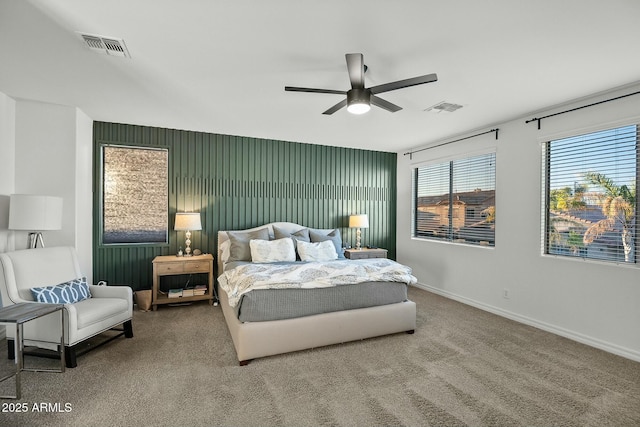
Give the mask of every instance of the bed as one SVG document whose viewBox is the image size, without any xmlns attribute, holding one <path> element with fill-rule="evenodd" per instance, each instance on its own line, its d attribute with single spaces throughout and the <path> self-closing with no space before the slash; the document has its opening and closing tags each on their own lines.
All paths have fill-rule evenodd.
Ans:
<svg viewBox="0 0 640 427">
<path fill-rule="evenodd" d="M 218 232 L 218 269 L 219 299 L 240 365 L 247 365 L 252 359 L 402 332 L 413 333 L 416 326 L 416 305 L 406 297 L 407 285 L 416 281 L 408 268 L 390 260 L 383 259 L 358 261 L 341 259 L 314 261 L 318 250 L 324 254 L 333 243 L 337 258 L 341 256 L 341 241 L 338 229 L 312 229 L 290 222 L 275 222 L 251 229 Z M 274 246 L 285 247 L 286 256 L 290 256 L 290 240 L 293 244 L 296 258 L 273 262 L 268 258 L 281 256 Z M 362 280 L 362 270 L 373 271 L 372 280 Z M 340 268 L 354 269 L 347 274 L 335 273 Z M 328 280 L 338 281 L 340 286 L 323 284 Z M 357 284 L 347 284 L 353 275 L 360 278 L 352 281 Z M 311 235 L 313 243 L 308 243 L 307 233 Z M 405 270 L 396 271 L 399 265 Z M 305 259 L 300 261 L 301 253 Z"/>
</svg>

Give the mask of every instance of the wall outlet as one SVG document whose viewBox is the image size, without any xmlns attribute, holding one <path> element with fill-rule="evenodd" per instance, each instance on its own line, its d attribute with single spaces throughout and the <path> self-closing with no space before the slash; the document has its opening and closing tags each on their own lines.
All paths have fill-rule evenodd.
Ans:
<svg viewBox="0 0 640 427">
<path fill-rule="evenodd" d="M 509 290 L 505 288 L 504 290 L 503 288 L 503 298 L 508 299 L 510 298 L 509 294 Z"/>
</svg>

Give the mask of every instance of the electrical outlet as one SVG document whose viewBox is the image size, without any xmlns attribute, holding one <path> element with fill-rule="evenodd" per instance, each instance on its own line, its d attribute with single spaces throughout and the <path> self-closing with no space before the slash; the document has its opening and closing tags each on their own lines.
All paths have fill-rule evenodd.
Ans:
<svg viewBox="0 0 640 427">
<path fill-rule="evenodd" d="M 509 290 L 505 288 L 504 290 L 503 288 L 503 298 L 508 299 L 510 298 L 509 294 Z"/>
</svg>

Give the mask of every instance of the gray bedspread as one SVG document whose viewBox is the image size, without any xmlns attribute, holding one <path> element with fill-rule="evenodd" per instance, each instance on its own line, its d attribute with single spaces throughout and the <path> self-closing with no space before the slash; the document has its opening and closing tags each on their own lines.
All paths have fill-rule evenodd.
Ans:
<svg viewBox="0 0 640 427">
<path fill-rule="evenodd" d="M 288 319 L 330 312 L 362 308 L 396 303 L 407 301 L 407 284 L 398 282 L 364 282 L 356 284 L 324 288 L 300 289 L 264 289 L 254 290 L 243 295 L 235 309 L 239 320 L 243 322 L 253 322 Z"/>
</svg>

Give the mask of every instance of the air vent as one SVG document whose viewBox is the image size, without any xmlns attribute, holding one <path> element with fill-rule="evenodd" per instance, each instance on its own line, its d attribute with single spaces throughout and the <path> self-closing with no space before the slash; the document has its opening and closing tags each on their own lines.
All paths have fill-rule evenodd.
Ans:
<svg viewBox="0 0 640 427">
<path fill-rule="evenodd" d="M 124 40 L 111 37 L 107 37 L 96 35 L 82 33 L 78 33 L 88 47 L 93 51 L 109 55 L 123 57 L 131 57 L 126 47 Z"/>
<path fill-rule="evenodd" d="M 442 101 L 442 102 L 436 104 L 424 110 L 425 111 L 438 113 L 445 112 L 453 112 L 463 107 L 462 105 Z"/>
</svg>

